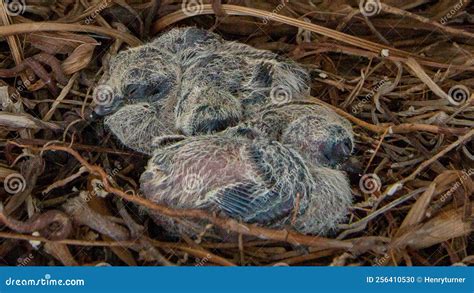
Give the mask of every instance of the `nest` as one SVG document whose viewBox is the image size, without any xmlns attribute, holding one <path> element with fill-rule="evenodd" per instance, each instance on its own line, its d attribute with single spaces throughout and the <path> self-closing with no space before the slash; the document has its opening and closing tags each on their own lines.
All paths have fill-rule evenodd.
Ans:
<svg viewBox="0 0 474 293">
<path fill-rule="evenodd" d="M 2 224 L 0 257 L 9 265 L 209 265 L 468 265 L 474 263 L 473 231 L 474 119 L 473 73 L 474 31 L 471 1 L 448 0 L 435 3 L 412 3 L 408 1 L 319 1 L 226 1 L 149 1 L 63 1 L 39 1 L 27 6 L 16 6 L 0 3 L 1 28 L 0 113 L 1 154 L 0 175 L 2 179 L 0 220 Z M 104 128 L 102 121 L 90 119 L 90 114 L 97 102 L 92 99 L 94 89 L 110 66 L 111 57 L 128 47 L 134 47 L 153 38 L 157 33 L 178 26 L 195 26 L 214 31 L 227 40 L 234 40 L 287 57 L 299 63 L 311 73 L 313 101 L 331 108 L 352 123 L 356 145 L 353 157 L 355 169 L 351 176 L 351 187 L 354 199 L 348 219 L 332 234 L 322 237 L 301 234 L 289 229 L 272 229 L 236 222 L 203 210 L 177 210 L 145 200 L 139 193 L 139 179 L 149 157 L 125 148 Z M 176 221 L 204 221 L 209 223 L 194 239 L 184 235 L 169 235 L 150 218 L 150 211 Z M 214 226 L 238 236 L 231 238 L 210 234 Z"/>
</svg>

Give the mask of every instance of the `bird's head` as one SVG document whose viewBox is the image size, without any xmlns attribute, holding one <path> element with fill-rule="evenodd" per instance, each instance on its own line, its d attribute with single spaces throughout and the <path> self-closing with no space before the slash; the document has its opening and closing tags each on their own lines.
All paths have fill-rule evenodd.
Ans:
<svg viewBox="0 0 474 293">
<path fill-rule="evenodd" d="M 128 105 L 139 103 L 158 103 L 163 100 L 175 97 L 177 89 L 177 77 L 179 73 L 179 67 L 172 62 L 170 62 L 168 56 L 155 48 L 148 45 L 138 47 L 121 52 L 111 60 L 110 68 L 104 79 L 94 90 L 93 98 L 96 106 L 94 112 L 99 116 L 106 116 L 114 113 L 122 107 Z"/>
<path fill-rule="evenodd" d="M 289 145 L 296 150 L 311 163 L 317 166 L 322 166 L 334 168 L 345 162 L 351 154 L 354 146 L 354 142 L 352 130 L 347 121 L 339 119 L 328 119 L 327 117 L 315 115 L 304 116 L 290 123 L 282 135 L 282 143 Z"/>
</svg>

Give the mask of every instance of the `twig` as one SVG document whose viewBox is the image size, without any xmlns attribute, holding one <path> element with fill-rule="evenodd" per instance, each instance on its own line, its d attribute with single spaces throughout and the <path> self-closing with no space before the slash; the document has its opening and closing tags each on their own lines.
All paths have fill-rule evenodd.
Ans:
<svg viewBox="0 0 474 293">
<path fill-rule="evenodd" d="M 24 222 L 18 221 L 7 216 L 4 212 L 3 205 L 0 203 L 0 222 L 16 232 L 25 233 L 32 233 L 38 230 L 43 235 L 49 239 L 64 239 L 68 237 L 72 231 L 72 224 L 68 216 L 62 212 L 55 210 L 51 210 L 33 217 Z"/>
<path fill-rule="evenodd" d="M 113 29 L 100 27 L 91 25 L 67 24 L 62 23 L 44 22 L 27 22 L 29 23 L 16 24 L 4 26 L 0 26 L 0 36 L 6 36 L 36 32 L 45 31 L 67 31 L 82 32 L 95 33 L 110 36 L 114 38 L 122 40 L 129 44 L 129 45 L 133 47 L 143 44 L 140 40 L 133 36 L 127 33 L 118 31 Z"/>
<path fill-rule="evenodd" d="M 63 186 L 69 183 L 78 178 L 83 174 L 87 172 L 87 170 L 85 167 L 81 167 L 76 173 L 68 177 L 61 180 L 55 182 L 42 191 L 42 194 L 46 194 L 50 192 L 52 190 Z"/>
</svg>

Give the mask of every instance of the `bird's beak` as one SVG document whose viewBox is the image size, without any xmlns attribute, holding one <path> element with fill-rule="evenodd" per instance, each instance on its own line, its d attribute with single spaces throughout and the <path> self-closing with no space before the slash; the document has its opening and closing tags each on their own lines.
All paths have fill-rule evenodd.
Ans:
<svg viewBox="0 0 474 293">
<path fill-rule="evenodd" d="M 345 157 L 349 157 L 351 155 L 352 151 L 352 144 L 349 140 L 345 140 L 341 145 L 341 155 L 343 155 Z"/>
</svg>

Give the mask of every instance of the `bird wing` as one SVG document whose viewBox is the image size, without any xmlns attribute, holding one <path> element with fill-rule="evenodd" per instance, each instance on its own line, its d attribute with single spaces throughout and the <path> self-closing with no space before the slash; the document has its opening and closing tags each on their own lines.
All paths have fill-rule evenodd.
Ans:
<svg viewBox="0 0 474 293">
<path fill-rule="evenodd" d="M 250 223 L 265 223 L 282 217 L 288 214 L 291 210 L 293 206 L 293 198 L 289 197 L 286 201 L 282 201 L 280 194 L 276 189 L 267 189 L 264 185 L 249 181 L 227 186 L 217 191 L 213 197 L 221 210 L 230 217 L 238 219 Z"/>
<path fill-rule="evenodd" d="M 294 209 L 299 213 L 303 212 L 313 184 L 311 174 L 298 154 L 277 142 L 256 139 L 249 146 L 245 155 L 258 177 L 225 186 L 211 196 L 217 204 L 228 216 L 248 222 L 264 223 L 269 221 L 286 220 Z"/>
</svg>

